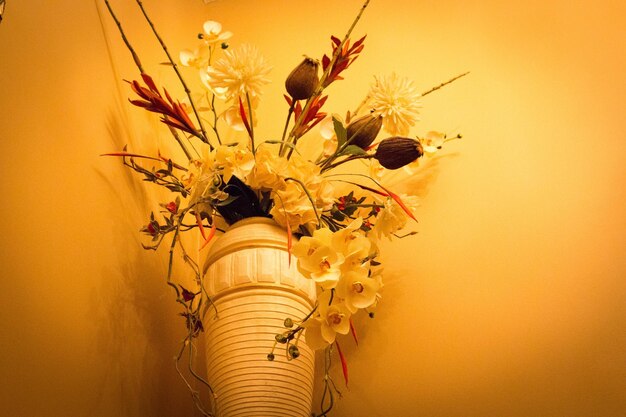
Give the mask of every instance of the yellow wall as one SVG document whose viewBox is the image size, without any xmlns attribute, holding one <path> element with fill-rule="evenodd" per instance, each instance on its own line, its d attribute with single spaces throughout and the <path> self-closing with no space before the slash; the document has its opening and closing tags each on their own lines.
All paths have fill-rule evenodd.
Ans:
<svg viewBox="0 0 626 417">
<path fill-rule="evenodd" d="M 374 75 L 394 71 L 412 78 L 424 90 L 468 69 L 470 76 L 426 98 L 417 134 L 434 128 L 465 135 L 427 173 L 431 180 L 426 187 L 418 178 L 408 183 L 423 196 L 415 237 L 385 245 L 386 287 L 376 320 L 362 322 L 358 350 L 345 340 L 352 380 L 334 416 L 515 417 L 612 417 L 626 414 L 626 186 L 624 118 L 626 106 L 625 2 L 534 0 L 521 3 L 452 1 L 373 0 L 355 35 L 368 34 L 366 49 L 342 83 L 332 87 L 327 110 L 340 113 L 357 105 Z M 163 258 L 141 250 L 137 231 L 151 207 L 144 200 L 151 193 L 115 161 L 96 156 L 128 143 L 140 145 L 165 136 L 152 133 L 150 122 L 124 102 L 129 92 L 120 80 L 138 76 L 107 17 L 105 28 L 112 52 L 110 59 L 94 1 L 63 0 L 39 3 L 10 0 L 0 30 L 0 187 L 4 200 L 0 208 L 2 287 L 0 309 L 2 319 L 0 403 L 7 416 L 158 416 L 195 415 L 187 393 L 175 374 L 171 360 L 183 331 L 171 294 L 162 280 L 166 267 Z M 261 105 L 259 133 L 276 136 L 283 120 L 282 79 L 305 54 L 316 57 L 327 50 L 329 34 L 343 34 L 360 1 L 221 0 L 204 6 L 200 0 L 146 2 L 173 51 L 190 46 L 204 19 L 218 19 L 236 34 L 233 43 L 249 41 L 258 45 L 273 65 L 272 82 Z M 131 0 L 113 2 L 153 75 L 168 82 L 167 68 L 152 64 L 161 60 Z"/>
</svg>

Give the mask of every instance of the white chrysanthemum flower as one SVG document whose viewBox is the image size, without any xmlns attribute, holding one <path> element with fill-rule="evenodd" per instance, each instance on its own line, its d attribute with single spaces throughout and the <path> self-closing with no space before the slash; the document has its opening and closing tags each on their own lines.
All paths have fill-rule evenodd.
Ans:
<svg viewBox="0 0 626 417">
<path fill-rule="evenodd" d="M 422 96 L 417 91 L 412 81 L 404 77 L 398 77 L 394 72 L 389 76 L 381 76 L 375 77 L 375 82 L 372 86 L 369 93 L 370 103 L 373 109 L 373 114 L 383 118 L 383 127 L 389 134 L 394 135 L 404 136 L 408 135 L 410 127 L 414 125 L 418 118 L 419 111 L 417 110 L 422 107 L 419 98 Z"/>
<path fill-rule="evenodd" d="M 208 67 L 206 71 L 206 83 L 211 88 L 218 91 L 224 91 L 224 95 L 227 100 L 248 96 L 252 98 L 260 96 L 262 88 L 264 85 L 270 82 L 267 76 L 271 69 L 264 58 L 259 52 L 257 48 L 251 45 L 244 44 L 235 49 L 229 49 L 224 52 L 225 56 L 216 61 L 213 66 Z"/>
</svg>

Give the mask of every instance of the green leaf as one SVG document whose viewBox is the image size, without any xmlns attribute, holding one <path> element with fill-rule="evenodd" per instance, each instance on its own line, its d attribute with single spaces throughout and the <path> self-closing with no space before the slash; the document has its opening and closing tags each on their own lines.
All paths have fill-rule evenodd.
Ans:
<svg viewBox="0 0 626 417">
<path fill-rule="evenodd" d="M 342 150 L 340 154 L 341 156 L 346 155 L 365 155 L 368 153 L 357 145 L 348 145 Z"/>
<path fill-rule="evenodd" d="M 342 122 L 334 115 L 332 117 L 334 130 L 338 141 L 338 147 L 341 147 L 347 140 L 347 131 Z"/>
<path fill-rule="evenodd" d="M 300 154 L 300 153 L 296 148 L 295 144 L 286 141 L 274 140 L 267 140 L 262 143 L 269 144 L 281 144 L 289 148 L 293 149 L 296 153 Z"/>
<path fill-rule="evenodd" d="M 226 199 L 218 201 L 213 201 L 212 200 L 211 205 L 218 207 L 216 206 L 224 206 L 228 205 L 239 198 L 239 196 L 235 196 L 229 195 Z"/>
<path fill-rule="evenodd" d="M 265 140 L 265 141 L 261 143 L 272 144 L 278 144 L 289 145 L 290 143 L 286 141 L 276 140 Z"/>
</svg>

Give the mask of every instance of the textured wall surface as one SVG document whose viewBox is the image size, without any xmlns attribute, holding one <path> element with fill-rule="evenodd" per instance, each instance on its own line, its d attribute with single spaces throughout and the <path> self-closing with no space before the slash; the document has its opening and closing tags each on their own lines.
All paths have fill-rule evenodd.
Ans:
<svg viewBox="0 0 626 417">
<path fill-rule="evenodd" d="M 420 134 L 432 129 L 464 134 L 464 140 L 451 143 L 437 160 L 399 188 L 422 196 L 415 236 L 383 245 L 386 285 L 376 320 L 359 320 L 360 345 L 355 348 L 348 338 L 342 345 L 349 361 L 350 383 L 332 416 L 510 417 L 610 417 L 626 415 L 626 176 L 624 128 L 626 2 L 535 0 L 525 2 L 373 0 L 354 35 L 367 34 L 366 48 L 342 82 L 332 86 L 326 111 L 342 113 L 357 106 L 375 75 L 393 72 L 412 78 L 422 91 L 469 69 L 471 75 L 425 98 L 422 119 L 411 133 Z M 171 363 L 184 332 L 172 295 L 162 279 L 167 267 L 164 257 L 141 249 L 137 232 L 153 207 L 146 201 L 153 193 L 116 162 L 97 155 L 129 145 L 165 149 L 166 132 L 155 130 L 156 122 L 128 106 L 129 89 L 121 80 L 138 76 L 107 15 L 102 28 L 95 2 L 72 0 L 36 3 L 10 0 L 0 27 L 0 214 L 2 279 L 0 341 L 0 401 L 7 416 L 164 416 L 197 415 Z M 263 137 L 278 137 L 284 120 L 283 79 L 305 54 L 316 58 L 329 49 L 329 35 L 343 35 L 361 1 L 219 0 L 206 5 L 200 0 L 144 1 L 173 51 L 192 46 L 204 20 L 217 19 L 236 34 L 231 43 L 254 42 L 273 65 L 272 80 L 260 105 L 258 132 Z M 150 73 L 164 85 L 175 84 L 161 55 L 131 0 L 112 1 Z M 341 388 L 340 368 L 333 369 Z"/>
</svg>

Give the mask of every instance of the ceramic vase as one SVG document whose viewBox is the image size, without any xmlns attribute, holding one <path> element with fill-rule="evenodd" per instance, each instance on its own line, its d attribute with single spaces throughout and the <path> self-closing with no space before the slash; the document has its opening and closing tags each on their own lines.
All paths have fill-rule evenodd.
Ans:
<svg viewBox="0 0 626 417">
<path fill-rule="evenodd" d="M 279 344 L 274 351 L 275 359 L 269 362 L 268 356 L 274 345 L 276 335 L 285 331 L 284 320 L 289 317 L 295 322 L 305 317 L 314 306 L 316 292 L 314 282 L 303 277 L 297 270 L 295 258 L 289 259 L 287 248 L 287 232 L 269 218 L 248 218 L 235 223 L 211 246 L 204 265 L 204 284 L 213 304 L 204 320 L 207 369 L 207 378 L 214 391 L 217 417 L 268 417 L 277 416 L 310 417 L 313 391 L 314 353 L 302 340 L 298 343 L 300 357 L 288 360 L 284 345 Z"/>
</svg>

